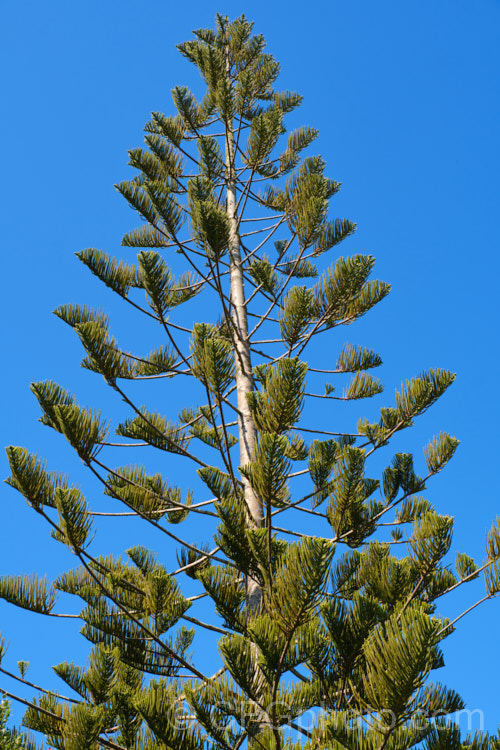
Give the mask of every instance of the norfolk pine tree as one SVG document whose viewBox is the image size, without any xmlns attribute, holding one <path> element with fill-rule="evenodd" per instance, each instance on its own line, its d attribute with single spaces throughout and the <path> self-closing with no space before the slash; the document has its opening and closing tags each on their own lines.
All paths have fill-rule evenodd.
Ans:
<svg viewBox="0 0 500 750">
<path fill-rule="evenodd" d="M 376 351 L 343 342 L 344 330 L 388 295 L 389 285 L 370 278 L 375 259 L 361 254 L 342 257 L 337 246 L 356 230 L 349 220 L 329 217 L 329 203 L 341 185 L 325 175 L 325 161 L 309 152 L 318 132 L 308 125 L 286 133 L 286 115 L 301 105 L 299 94 L 274 89 L 280 68 L 244 16 L 233 21 L 217 16 L 215 30 L 201 29 L 178 49 L 200 72 L 206 93 L 199 101 L 185 86 L 173 88 L 174 116 L 154 112 L 145 129 L 145 147 L 129 151 L 136 176 L 116 186 L 143 222 L 124 236 L 125 260 L 92 248 L 76 253 L 85 266 L 158 331 L 158 346 L 152 352 L 126 352 L 113 336 L 106 312 L 77 304 L 66 304 L 54 311 L 78 336 L 85 352 L 82 366 L 100 375 L 129 412 L 115 428 L 120 443 L 155 447 L 168 465 L 180 462 L 188 487 L 173 487 L 164 476 L 135 463 L 112 466 L 105 456 L 114 443 L 106 419 L 53 381 L 31 385 L 42 411 L 41 422 L 64 436 L 116 507 L 158 531 L 157 552 L 138 545 L 119 556 L 93 554 L 91 546 L 98 518 L 79 488 L 22 447 L 7 448 L 12 475 L 7 480 L 47 522 L 51 535 L 77 557 L 76 566 L 50 583 L 41 575 L 2 577 L 0 595 L 13 604 L 45 615 L 61 613 L 57 601 L 73 594 L 81 600 L 81 633 L 93 645 L 86 668 L 65 661 L 54 667 L 69 697 L 39 688 L 26 679 L 26 662 L 20 662 L 19 682 L 39 689 L 39 696 L 29 700 L 24 725 L 45 735 L 51 747 L 67 750 L 163 748 L 174 750 L 259 748 L 277 750 L 299 748 L 365 750 L 497 748 L 500 740 L 480 735 L 464 740 L 446 716 L 463 707 L 458 694 L 429 678 L 443 663 L 440 645 L 456 625 L 438 613 L 439 599 L 455 588 L 484 574 L 487 600 L 500 591 L 500 532 L 495 524 L 487 535 L 485 560 L 479 567 L 466 555 L 457 552 L 453 571 L 449 561 L 453 520 L 438 513 L 421 493 L 455 453 L 459 441 L 443 432 L 430 441 L 416 467 L 411 453 L 391 453 L 389 443 L 442 396 L 456 376 L 438 368 L 409 379 L 373 422 L 363 417 L 347 435 L 333 425 L 330 406 L 382 393 L 382 383 L 370 373 L 382 363 Z M 153 379 L 165 390 L 168 414 L 140 404 L 126 382 Z M 202 630 L 218 639 L 220 670 L 205 675 L 195 657 Z M 192 517 L 203 520 L 201 542 L 182 534 L 182 523 Z M 181 410 L 168 395 L 173 380 L 185 382 L 186 402 Z M 325 419 L 307 422 L 310 399 L 323 398 Z M 385 456 L 385 468 L 372 478 L 372 454 Z M 329 343 L 317 362 L 312 344 L 319 336 Z M 169 570 L 163 563 L 172 547 L 177 550 L 178 567 Z M 190 308 L 203 318 L 191 325 Z"/>
</svg>

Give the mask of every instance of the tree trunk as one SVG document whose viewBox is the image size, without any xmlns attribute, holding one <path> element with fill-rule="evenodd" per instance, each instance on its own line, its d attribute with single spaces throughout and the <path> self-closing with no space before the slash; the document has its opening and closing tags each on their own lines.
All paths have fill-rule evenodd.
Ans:
<svg viewBox="0 0 500 750">
<path fill-rule="evenodd" d="M 231 124 L 226 125 L 226 184 L 227 188 L 226 205 L 230 228 L 229 256 L 230 260 L 230 278 L 236 377 L 240 455 L 240 466 L 250 463 L 252 457 L 256 434 L 255 424 L 248 405 L 247 396 L 254 389 L 246 305 L 238 226 L 236 188 L 234 174 L 234 148 Z M 242 477 L 245 500 L 253 525 L 260 527 L 265 523 L 262 503 L 255 493 L 246 477 Z M 247 576 L 246 585 L 247 602 L 250 610 L 259 610 L 262 594 L 260 585 L 253 579 Z"/>
<path fill-rule="evenodd" d="M 251 462 L 256 436 L 256 428 L 247 400 L 247 394 L 254 390 L 254 382 L 252 368 L 247 314 L 237 211 L 237 196 L 236 192 L 234 140 L 232 122 L 227 122 L 225 128 L 226 160 L 226 209 L 229 220 L 230 231 L 229 248 L 231 301 L 232 305 L 233 337 L 235 352 L 235 375 L 237 391 L 238 423 L 240 454 L 240 467 Z M 241 476 L 245 501 L 250 519 L 250 523 L 257 527 L 264 526 L 264 513 L 261 499 L 257 496 L 246 477 Z M 250 617 L 260 612 L 262 600 L 262 588 L 259 582 L 249 575 L 245 575 L 246 601 Z M 253 721 L 257 720 L 258 732 L 271 722 L 266 712 L 254 705 Z M 257 663 L 258 654 L 257 647 L 253 644 L 253 672 L 252 677 L 256 685 L 266 682 Z M 249 747 L 256 746 L 255 741 L 250 739 Z M 227 72 L 229 76 L 229 58 L 227 58 Z"/>
</svg>

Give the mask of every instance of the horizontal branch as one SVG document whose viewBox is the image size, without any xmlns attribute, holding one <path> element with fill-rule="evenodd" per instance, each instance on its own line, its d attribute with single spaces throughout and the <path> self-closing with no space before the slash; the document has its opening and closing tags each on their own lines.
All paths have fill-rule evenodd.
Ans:
<svg viewBox="0 0 500 750">
<path fill-rule="evenodd" d="M 51 695 L 57 698 L 73 703 L 79 703 L 82 701 L 59 694 L 57 691 L 50 690 L 42 687 L 10 672 L 1 667 L 0 668 L 0 672 L 13 679 L 29 686 L 46 694 Z"/>
</svg>

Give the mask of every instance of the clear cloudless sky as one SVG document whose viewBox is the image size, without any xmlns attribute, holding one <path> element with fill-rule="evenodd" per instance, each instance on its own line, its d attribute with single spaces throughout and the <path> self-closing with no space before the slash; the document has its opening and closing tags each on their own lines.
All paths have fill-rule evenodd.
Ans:
<svg viewBox="0 0 500 750">
<path fill-rule="evenodd" d="M 216 12 L 247 16 L 266 37 L 269 49 L 283 65 L 278 88 L 298 90 L 305 98 L 296 120 L 320 128 L 316 149 L 328 163 L 327 172 L 344 186 L 332 207 L 332 215 L 356 220 L 359 231 L 342 246 L 342 253 L 367 252 L 377 256 L 376 276 L 392 283 L 392 295 L 358 325 L 344 332 L 346 338 L 373 347 L 383 355 L 386 393 L 362 411 L 373 418 L 403 379 L 435 365 L 456 371 L 457 381 L 443 399 L 400 438 L 397 449 L 414 451 L 422 467 L 421 446 L 441 428 L 460 438 L 461 445 L 452 463 L 434 480 L 429 496 L 440 511 L 456 517 L 455 547 L 483 560 L 485 532 L 498 512 L 498 401 L 499 145 L 500 0 L 355 0 L 264 1 L 192 0 L 188 3 L 148 0 L 0 1 L 2 172 L 1 189 L 2 247 L 2 443 L 27 446 L 86 487 L 84 474 L 55 434 L 37 423 L 38 407 L 28 388 L 31 381 L 51 378 L 74 391 L 81 401 L 107 409 L 106 391 L 95 376 L 78 368 L 81 349 L 69 330 L 50 311 L 63 302 L 86 302 L 111 310 L 122 336 L 142 335 L 135 321 L 74 257 L 74 252 L 91 245 L 130 259 L 119 246 L 122 234 L 139 224 L 112 185 L 130 176 L 126 150 L 141 144 L 143 126 L 153 109 L 172 114 L 171 87 L 196 84 L 195 71 L 177 52 L 174 45 L 189 38 L 192 29 L 212 25 Z M 444 647 L 447 665 L 437 677 L 462 693 L 469 708 L 483 711 L 485 729 L 495 730 L 500 720 L 498 639 L 500 600 L 475 608 Z M 0 627 L 11 646 L 2 666 L 14 672 L 17 659 L 30 659 L 30 680 L 62 689 L 49 667 L 64 659 L 84 662 L 87 646 L 72 624 L 25 612 L 1 602 Z M 75 563 L 15 491 L 5 485 L 0 490 L 0 573 L 38 572 L 53 577 Z M 105 522 L 97 543 L 119 551 L 136 542 L 134 527 Z M 481 580 L 443 605 L 443 612 L 452 618 L 484 595 Z M 0 685 L 16 693 L 16 683 L 2 676 Z M 8 476 L 7 462 L 2 455 L 0 476 Z M 98 507 L 99 496 L 88 497 Z"/>
</svg>

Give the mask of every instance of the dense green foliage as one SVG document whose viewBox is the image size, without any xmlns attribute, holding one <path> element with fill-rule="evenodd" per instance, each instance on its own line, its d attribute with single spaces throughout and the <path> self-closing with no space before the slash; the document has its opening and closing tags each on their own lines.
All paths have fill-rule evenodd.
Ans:
<svg viewBox="0 0 500 750">
<path fill-rule="evenodd" d="M 25 746 L 26 748 L 24 736 L 15 730 L 10 729 L 7 725 L 10 714 L 10 706 L 7 700 L 3 699 L 0 703 L 0 750 L 22 750 Z"/>
<path fill-rule="evenodd" d="M 447 717 L 463 707 L 460 695 L 430 678 L 443 663 L 441 643 L 455 627 L 438 612 L 442 596 L 485 573 L 487 599 L 500 591 L 500 531 L 495 525 L 488 535 L 485 560 L 479 565 L 461 552 L 450 565 L 453 519 L 439 514 L 423 495 L 430 480 L 451 460 L 459 441 L 442 432 L 425 446 L 423 471 L 410 453 L 390 452 L 390 441 L 442 397 L 456 376 L 437 367 L 408 380 L 375 419 L 363 418 L 346 434 L 333 421 L 338 403 L 380 396 L 383 384 L 370 372 L 383 362 L 374 350 L 341 342 L 339 334 L 387 296 L 389 284 L 371 278 L 375 259 L 361 254 L 339 257 L 338 245 L 356 230 L 352 221 L 329 218 L 329 203 L 341 186 L 325 175 L 325 162 L 317 155 L 302 156 L 318 135 L 309 125 L 286 132 L 285 117 L 300 105 L 300 95 L 274 89 L 280 67 L 246 19 L 217 18 L 215 30 L 200 30 L 178 49 L 200 72 L 206 92 L 199 101 L 185 86 L 173 89 L 174 117 L 155 112 L 145 128 L 145 146 L 129 152 L 137 176 L 116 186 L 144 223 L 124 236 L 125 261 L 93 248 L 77 253 L 84 266 L 158 328 L 157 348 L 133 354 L 119 347 L 105 312 L 76 304 L 59 307 L 56 314 L 74 330 L 84 347 L 83 367 L 100 375 L 130 411 L 114 430 L 128 444 L 145 444 L 163 455 L 165 467 L 180 461 L 187 486 L 172 486 L 164 475 L 137 464 L 111 466 L 105 456 L 111 444 L 108 421 L 53 381 L 32 384 L 45 424 L 65 438 L 102 486 L 104 494 L 159 532 L 157 553 L 138 545 L 119 557 L 92 554 L 95 513 L 80 489 L 23 448 L 9 447 L 10 483 L 47 522 L 53 537 L 75 554 L 79 565 L 50 582 L 44 577 L 10 576 L 0 580 L 0 596 L 23 608 L 49 615 L 70 595 L 81 600 L 82 635 L 93 645 L 87 667 L 64 662 L 53 668 L 73 694 L 70 700 L 46 691 L 32 700 L 23 722 L 61 750 L 134 749 L 235 750 L 239 748 L 349 750 L 458 750 L 500 747 L 499 739 L 478 735 L 465 740 Z M 128 381 L 158 380 L 165 392 L 156 408 L 140 405 L 128 389 Z M 197 647 L 215 632 L 221 669 L 206 676 L 196 660 Z M 192 518 L 201 518 L 202 544 L 181 530 Z M 184 378 L 186 403 L 179 406 L 167 389 Z M 178 551 L 178 569 L 167 570 L 164 541 Z M 311 412 L 310 401 L 325 407 Z"/>
</svg>

